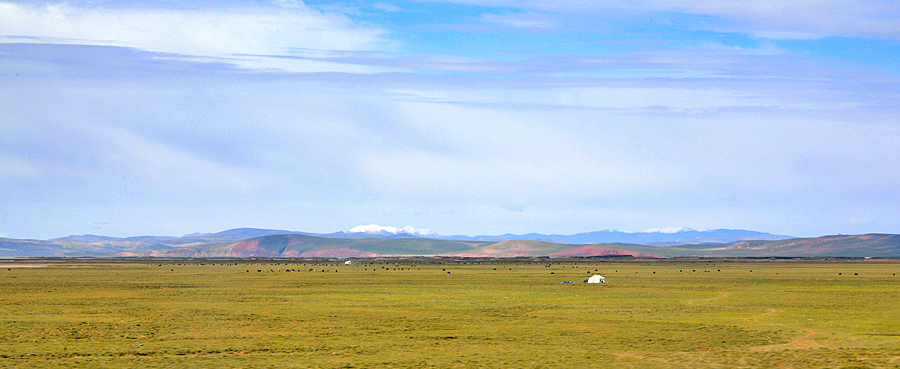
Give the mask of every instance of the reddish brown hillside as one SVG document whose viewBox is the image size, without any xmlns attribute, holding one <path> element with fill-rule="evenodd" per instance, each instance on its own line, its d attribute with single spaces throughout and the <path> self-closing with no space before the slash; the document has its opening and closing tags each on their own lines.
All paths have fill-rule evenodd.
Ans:
<svg viewBox="0 0 900 369">
<path fill-rule="evenodd" d="M 686 253 L 698 253 L 705 256 L 777 256 L 810 257 L 832 256 L 841 257 L 896 257 L 900 252 L 900 235 L 884 234 L 867 234 L 863 235 L 846 235 L 826 236 L 814 238 L 804 238 L 770 241 L 744 241 L 729 245 L 694 247 Z"/>
<path fill-rule="evenodd" d="M 280 252 L 265 249 L 259 247 L 259 239 L 250 239 L 235 243 L 231 246 L 231 250 L 228 256 L 231 257 L 277 257 L 282 256 Z"/>
<path fill-rule="evenodd" d="M 508 240 L 477 248 L 461 253 L 455 253 L 447 256 L 472 257 L 499 257 L 544 256 L 554 252 L 565 250 L 570 248 L 571 246 L 531 240 Z"/>
<path fill-rule="evenodd" d="M 345 249 L 331 249 L 312 251 L 304 252 L 299 256 L 306 257 L 373 257 L 386 256 L 370 252 L 366 252 L 357 250 L 344 248 Z"/>
<path fill-rule="evenodd" d="M 666 256 L 653 254 L 646 254 L 629 250 L 604 248 L 595 246 L 589 246 L 589 245 L 549 254 L 552 257 L 564 257 L 581 256 L 585 257 L 596 256 L 625 256 L 644 257 L 663 258 Z"/>
</svg>

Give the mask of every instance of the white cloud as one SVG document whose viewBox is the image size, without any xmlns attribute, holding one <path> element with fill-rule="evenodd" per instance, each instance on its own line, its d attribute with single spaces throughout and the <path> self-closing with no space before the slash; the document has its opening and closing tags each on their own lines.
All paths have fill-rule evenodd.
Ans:
<svg viewBox="0 0 900 369">
<path fill-rule="evenodd" d="M 755 96 L 746 92 L 722 90 L 675 88 L 596 87 L 587 88 L 570 88 L 557 91 L 559 103 L 563 105 L 595 107 L 600 108 L 662 108 L 682 110 L 687 109 L 700 109 L 734 107 L 767 106 L 775 106 L 776 102 L 761 96 Z"/>
<path fill-rule="evenodd" d="M 92 129 L 97 132 L 97 136 L 107 138 L 111 145 L 105 149 L 110 150 L 104 157 L 112 167 L 131 167 L 136 176 L 144 177 L 157 187 L 172 190 L 187 188 L 207 190 L 221 189 L 233 194 L 244 195 L 252 194 L 276 181 L 272 176 L 261 171 L 233 166 L 188 152 L 171 145 L 134 134 L 123 129 L 109 126 L 97 126 Z"/>
<path fill-rule="evenodd" d="M 504 14 L 486 14 L 482 15 L 482 19 L 487 22 L 498 24 L 509 27 L 525 29 L 552 29 L 556 24 L 546 15 L 538 13 L 506 13 Z"/>
<path fill-rule="evenodd" d="M 693 14 L 704 14 L 720 16 L 735 22 L 722 30 L 730 30 L 747 33 L 759 37 L 791 39 L 805 39 L 831 36 L 868 37 L 900 39 L 900 9 L 894 1 L 874 0 L 860 1 L 818 0 L 773 1 L 765 0 L 728 2 L 720 1 L 700 1 L 692 3 L 673 4 L 672 9 Z"/>
<path fill-rule="evenodd" d="M 854 1 L 832 0 L 666 0 L 598 0 L 594 1 L 572 0 L 546 1 L 542 0 L 449 0 L 451 2 L 547 12 L 582 14 L 629 16 L 642 13 L 677 13 L 721 17 L 728 28 L 723 27 L 721 22 L 707 19 L 692 26 L 696 27 L 748 33 L 759 37 L 800 38 L 835 36 L 870 37 L 900 39 L 900 5 L 894 0 L 864 0 Z M 433 0 L 443 2 L 447 0 Z"/>
<path fill-rule="evenodd" d="M 610 227 L 633 229 L 674 224 L 703 228 L 748 228 L 798 235 L 856 221 L 861 229 L 897 218 L 896 209 L 873 206 L 896 203 L 899 132 L 895 74 L 824 70 L 823 63 L 767 48 L 733 48 L 709 42 L 689 50 L 671 48 L 579 56 L 548 54 L 493 60 L 471 56 L 357 51 L 382 48 L 384 33 L 375 27 L 360 26 L 344 16 L 304 8 L 301 2 L 281 1 L 282 8 L 231 12 L 223 9 L 191 10 L 102 9 L 83 5 L 26 6 L 0 2 L 0 36 L 8 41 L 126 46 L 158 53 L 156 57 L 225 62 L 252 68 L 306 71 L 338 70 L 364 73 L 389 67 L 462 72 L 360 76 L 217 73 L 217 66 L 160 60 L 144 70 L 148 53 L 119 48 L 0 44 L 0 110 L 9 123 L 0 125 L 0 175 L 8 209 L 29 209 L 7 228 L 43 232 L 45 213 L 54 213 L 58 223 L 81 218 L 86 207 L 100 219 L 118 218 L 140 233 L 141 223 L 167 224 L 168 233 L 188 233 L 251 225 L 326 232 L 377 219 L 388 224 L 436 224 L 440 233 L 574 233 Z M 547 2 L 524 9 L 498 10 L 482 20 L 538 29 L 546 11 L 554 22 L 565 17 L 549 8 L 563 3 Z M 737 3 L 643 3 L 647 11 L 672 9 L 738 19 Z M 782 37 L 815 37 L 815 27 L 796 27 L 797 34 Z M 756 32 L 792 32 L 794 27 L 755 27 Z M 416 232 L 422 229 L 375 226 L 371 229 Z M 750 21 L 733 25 L 749 29 Z"/>
<path fill-rule="evenodd" d="M 342 15 L 328 14 L 310 9 L 297 2 L 294 7 L 185 10 L 165 9 L 112 9 L 84 6 L 71 6 L 64 3 L 34 6 L 0 2 L 0 41 L 105 45 L 127 47 L 153 52 L 228 62 L 251 68 L 272 68 L 309 71 L 341 70 L 341 65 L 298 59 L 270 58 L 266 56 L 303 56 L 304 50 L 375 50 L 389 47 L 389 42 L 384 39 L 385 31 L 372 26 L 361 26 Z"/>
<path fill-rule="evenodd" d="M 864 213 L 866 214 L 852 216 L 849 218 L 849 222 L 853 224 L 861 225 L 868 224 L 875 222 L 876 219 L 875 216 L 870 213 Z"/>
<path fill-rule="evenodd" d="M 9 155 L 4 153 L 0 153 L 0 178 L 35 178 L 39 176 L 41 172 L 40 167 L 30 162 L 13 155 Z"/>
<path fill-rule="evenodd" d="M 403 9 L 393 4 L 389 3 L 380 2 L 372 5 L 372 8 L 379 11 L 386 12 L 398 12 L 403 11 Z"/>
<path fill-rule="evenodd" d="M 304 7 L 304 5 L 301 1 L 295 0 L 274 0 L 273 3 L 279 6 L 287 8 L 300 8 Z"/>
</svg>

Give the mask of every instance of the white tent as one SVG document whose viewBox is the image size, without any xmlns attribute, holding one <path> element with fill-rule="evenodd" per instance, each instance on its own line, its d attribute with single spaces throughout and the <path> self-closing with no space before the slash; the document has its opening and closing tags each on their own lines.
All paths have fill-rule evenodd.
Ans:
<svg viewBox="0 0 900 369">
<path fill-rule="evenodd" d="M 587 281 L 587 283 L 606 283 L 606 281 L 604 277 L 599 275 L 592 275 Z"/>
</svg>

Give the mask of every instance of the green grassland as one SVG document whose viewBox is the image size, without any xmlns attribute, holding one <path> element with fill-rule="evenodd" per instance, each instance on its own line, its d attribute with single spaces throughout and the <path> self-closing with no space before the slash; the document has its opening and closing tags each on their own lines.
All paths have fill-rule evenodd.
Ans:
<svg viewBox="0 0 900 369">
<path fill-rule="evenodd" d="M 601 367 L 632 368 L 760 367 L 833 368 L 900 367 L 900 260 L 796 260 L 682 259 L 646 260 L 593 259 L 487 260 L 396 259 L 348 265 L 328 260 L 130 260 L 32 261 L 46 267 L 22 268 L 5 265 L 0 269 L 0 367 L 115 368 L 205 368 L 291 367 L 304 368 L 392 367 L 397 368 L 542 368 Z M 580 283 L 595 272 L 605 276 L 610 283 L 601 285 Z"/>
</svg>

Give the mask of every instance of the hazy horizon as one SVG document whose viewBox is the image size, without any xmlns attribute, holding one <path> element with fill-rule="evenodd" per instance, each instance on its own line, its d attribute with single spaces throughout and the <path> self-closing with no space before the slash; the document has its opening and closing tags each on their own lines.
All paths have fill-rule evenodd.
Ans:
<svg viewBox="0 0 900 369">
<path fill-rule="evenodd" d="M 422 229 L 409 226 L 403 227 L 383 226 L 375 224 L 363 224 L 344 230 L 335 230 L 324 232 L 311 232 L 299 229 L 276 229 L 264 227 L 242 227 L 212 231 L 201 231 L 182 234 L 135 234 L 122 236 L 114 235 L 88 233 L 80 234 L 72 234 L 48 238 L 42 240 L 53 240 L 71 237 L 92 236 L 118 238 L 149 237 L 171 237 L 175 238 L 208 235 L 213 235 L 219 233 L 240 230 L 278 231 L 291 232 L 297 232 L 315 235 L 328 235 L 341 233 L 350 234 L 406 234 L 426 238 L 433 237 L 440 238 L 461 236 L 466 237 L 495 237 L 513 235 L 517 234 L 508 232 L 489 234 L 440 234 L 428 229 Z M 566 234 L 553 233 L 525 232 L 517 233 L 521 235 L 530 235 L 541 234 L 549 236 L 571 236 L 596 233 L 605 233 L 630 235 L 645 234 L 677 234 L 688 232 L 708 233 L 717 231 L 736 232 L 742 233 L 746 231 L 775 236 L 796 237 L 792 235 L 776 234 L 762 231 L 743 229 L 695 229 L 687 227 L 667 227 L 665 228 L 651 228 L 639 230 L 604 229 L 588 230 Z M 838 234 L 826 234 L 813 237 L 837 235 Z"/>
</svg>

